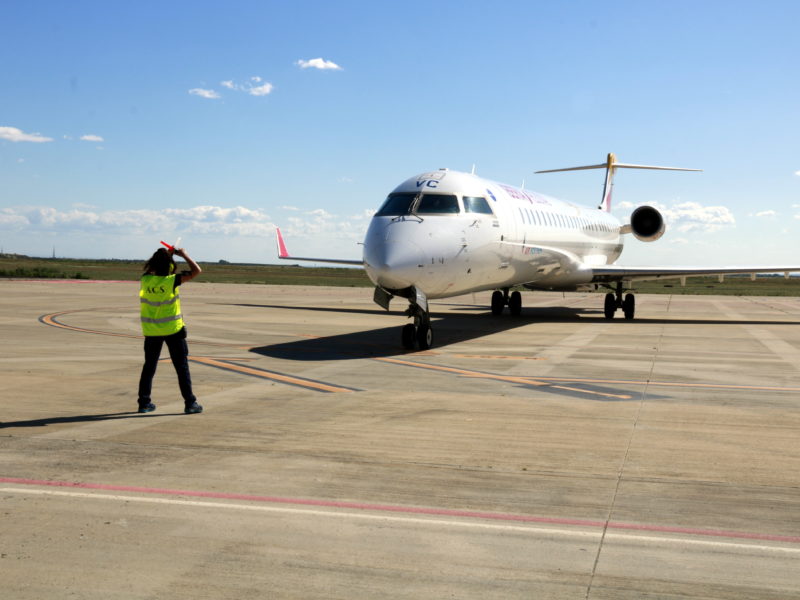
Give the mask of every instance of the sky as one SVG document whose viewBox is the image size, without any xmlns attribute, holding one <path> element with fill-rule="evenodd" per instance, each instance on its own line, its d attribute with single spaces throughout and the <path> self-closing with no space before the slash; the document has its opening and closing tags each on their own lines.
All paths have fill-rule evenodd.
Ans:
<svg viewBox="0 0 800 600">
<path fill-rule="evenodd" d="M 600 163 L 613 151 L 621 162 L 700 168 L 702 173 L 619 170 L 615 181 L 613 213 L 623 220 L 636 205 L 651 204 L 664 211 L 667 233 L 654 244 L 628 239 L 619 265 L 797 265 L 800 254 L 800 80 L 798 76 L 800 3 L 795 1 L 557 2 L 547 1 L 259 2 L 158 2 L 10 1 L 3 4 L 0 61 L 0 251 L 35 256 L 147 259 L 161 240 L 180 243 L 196 260 L 277 263 L 273 228 L 280 226 L 290 251 L 296 255 L 361 259 L 361 242 L 372 214 L 395 186 L 415 174 L 444 167 L 465 171 L 577 203 L 596 206 L 602 193 L 603 171 L 533 175 L 536 170 Z"/>
</svg>

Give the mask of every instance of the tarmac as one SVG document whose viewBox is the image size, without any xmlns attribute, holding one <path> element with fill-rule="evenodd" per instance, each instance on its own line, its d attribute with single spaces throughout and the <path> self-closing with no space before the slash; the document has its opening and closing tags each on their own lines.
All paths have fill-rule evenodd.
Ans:
<svg viewBox="0 0 800 600">
<path fill-rule="evenodd" d="M 603 319 L 601 294 L 525 293 L 521 317 L 490 315 L 488 292 L 433 302 L 434 347 L 426 352 L 404 352 L 399 344 L 405 301 L 395 299 L 389 313 L 372 303 L 370 289 L 208 284 L 198 280 L 182 288 L 194 387 L 205 413 L 185 416 L 174 372 L 167 358 L 155 376 L 153 414 L 136 414 L 136 390 L 143 359 L 136 282 L 0 281 L 2 408 L 0 419 L 0 564 L 3 599 L 409 598 L 800 599 L 800 298 L 637 295 L 637 320 Z"/>
</svg>

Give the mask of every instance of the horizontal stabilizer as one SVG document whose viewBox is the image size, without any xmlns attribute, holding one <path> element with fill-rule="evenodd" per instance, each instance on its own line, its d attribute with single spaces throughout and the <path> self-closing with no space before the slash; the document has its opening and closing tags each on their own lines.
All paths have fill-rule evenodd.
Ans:
<svg viewBox="0 0 800 600">
<path fill-rule="evenodd" d="M 619 168 L 680 171 L 703 171 L 700 169 L 693 169 L 687 168 L 629 164 L 616 162 L 616 156 L 612 153 L 608 153 L 606 163 L 584 166 L 536 171 L 536 174 L 572 171 L 595 169 L 606 169 L 606 178 L 603 193 L 603 197 L 598 208 L 606 212 L 610 212 L 611 208 L 611 195 L 615 170 Z"/>
<path fill-rule="evenodd" d="M 614 168 L 632 168 L 639 169 L 662 170 L 689 171 L 702 172 L 702 169 L 683 168 L 675 167 L 640 165 L 621 163 L 614 162 L 611 166 Z M 567 168 L 535 171 L 536 174 L 557 172 L 583 170 L 603 168 L 607 168 L 609 165 L 605 163 L 602 164 Z"/>
</svg>

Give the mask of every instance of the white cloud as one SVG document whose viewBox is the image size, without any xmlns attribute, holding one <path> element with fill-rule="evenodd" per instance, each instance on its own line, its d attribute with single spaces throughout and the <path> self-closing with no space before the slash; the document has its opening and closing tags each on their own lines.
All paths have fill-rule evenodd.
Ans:
<svg viewBox="0 0 800 600">
<path fill-rule="evenodd" d="M 104 140 L 101 136 L 90 134 L 85 135 L 81 136 L 80 140 L 84 141 L 97 142 L 103 142 Z"/>
<path fill-rule="evenodd" d="M 50 207 L 14 207 L 0 210 L 0 230 L 23 230 L 29 233 L 74 233 L 97 232 L 117 234 L 159 234 L 163 232 L 175 232 L 180 235 L 187 234 L 199 235 L 216 234 L 259 237 L 273 234 L 275 226 L 268 214 L 261 210 L 242 207 L 197 206 L 192 208 L 140 209 L 97 211 L 86 205 L 79 204 L 65 211 Z"/>
<path fill-rule="evenodd" d="M 691 232 L 691 231 L 712 232 L 726 227 L 735 226 L 735 218 L 728 208 L 724 206 L 704 206 L 696 202 L 682 202 L 668 207 L 657 202 L 648 203 L 661 212 L 665 219 L 668 231 Z"/>
<path fill-rule="evenodd" d="M 357 215 L 343 216 L 332 214 L 322 208 L 306 211 L 302 217 L 288 217 L 289 226 L 284 233 L 291 237 L 312 238 L 315 242 L 325 238 L 340 241 L 345 240 L 357 243 L 363 240 L 372 211 L 364 211 Z"/>
<path fill-rule="evenodd" d="M 270 94 L 274 88 L 273 83 L 265 82 L 261 85 L 253 85 L 263 82 L 262 78 L 258 76 L 251 76 L 249 81 L 243 84 L 238 84 L 233 80 L 227 80 L 220 82 L 220 85 L 230 90 L 243 92 L 253 96 L 265 96 Z"/>
<path fill-rule="evenodd" d="M 710 232 L 718 230 L 724 227 L 735 225 L 735 218 L 728 208 L 723 206 L 703 206 L 696 202 L 686 202 L 661 210 L 668 224 L 681 232 L 698 231 Z"/>
<path fill-rule="evenodd" d="M 250 95 L 257 96 L 263 96 L 267 95 L 271 93 L 273 89 L 273 85 L 269 83 L 266 83 L 262 85 L 257 87 L 252 87 L 247 90 Z"/>
<path fill-rule="evenodd" d="M 208 99 L 218 99 L 221 97 L 216 91 L 208 89 L 198 88 L 194 88 L 189 90 L 188 94 L 196 95 Z"/>
<path fill-rule="evenodd" d="M 773 210 L 764 210 L 766 211 L 762 211 L 755 213 L 754 217 L 772 217 L 777 216 L 777 212 Z"/>
<path fill-rule="evenodd" d="M 275 262 L 273 239 L 276 225 L 280 224 L 290 248 L 311 256 L 328 256 L 353 259 L 361 254 L 360 246 L 374 210 L 361 210 L 351 215 L 333 214 L 322 208 L 313 210 L 303 209 L 282 213 L 277 224 L 262 208 L 202 206 L 179 208 L 103 210 L 85 204 L 76 204 L 64 208 L 33 206 L 20 206 L 0 209 L 0 234 L 7 243 L 14 243 L 18 252 L 37 254 L 41 240 L 48 240 L 44 252 L 51 253 L 50 240 L 58 240 L 59 250 L 66 248 L 67 256 L 119 256 L 122 251 L 128 256 L 150 252 L 159 240 L 173 240 L 180 236 L 189 246 L 195 258 Z M 285 206 L 280 208 L 290 210 L 297 207 Z"/>
<path fill-rule="evenodd" d="M 28 224 L 28 220 L 22 215 L 17 214 L 13 209 L 0 209 L 0 229 L 18 229 Z"/>
<path fill-rule="evenodd" d="M 796 170 L 794 174 L 798 176 L 800 176 L 800 170 L 797 171 Z"/>
<path fill-rule="evenodd" d="M 4 127 L 0 127 L 0 139 L 3 139 L 14 142 L 26 142 L 41 143 L 54 141 L 53 139 L 48 137 L 43 136 L 37 133 L 26 133 L 19 129 L 14 127 L 2 126 Z"/>
<path fill-rule="evenodd" d="M 342 67 L 331 61 L 327 61 L 321 58 L 315 58 L 310 60 L 299 60 L 295 63 L 303 69 L 312 68 L 323 70 L 342 70 Z"/>
</svg>

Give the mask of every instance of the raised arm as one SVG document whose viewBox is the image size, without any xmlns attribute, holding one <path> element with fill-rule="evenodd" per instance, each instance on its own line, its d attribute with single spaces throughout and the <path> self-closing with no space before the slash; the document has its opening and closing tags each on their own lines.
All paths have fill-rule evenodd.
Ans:
<svg viewBox="0 0 800 600">
<path fill-rule="evenodd" d="M 202 271 L 199 265 L 186 253 L 185 249 L 181 248 L 175 248 L 174 253 L 184 259 L 190 268 L 190 274 L 182 276 L 182 282 L 184 283 L 189 281 L 193 279 L 199 275 Z"/>
</svg>

